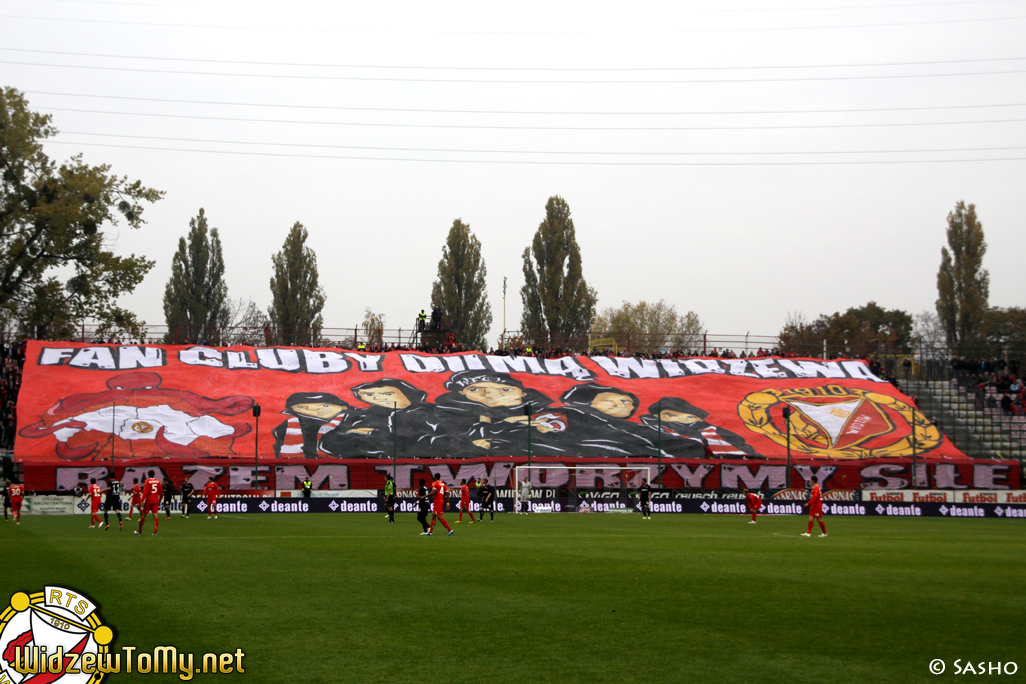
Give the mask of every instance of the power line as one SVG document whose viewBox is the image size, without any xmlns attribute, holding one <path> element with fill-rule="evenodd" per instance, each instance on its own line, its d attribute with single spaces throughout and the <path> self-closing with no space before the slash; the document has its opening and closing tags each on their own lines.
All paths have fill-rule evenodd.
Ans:
<svg viewBox="0 0 1026 684">
<path fill-rule="evenodd" d="M 850 165 L 911 164 L 926 163 L 959 163 L 1009 161 L 1026 161 L 1025 157 L 918 160 L 861 160 L 827 161 L 763 162 L 663 162 L 516 160 L 431 159 L 408 157 L 377 157 L 342 155 L 321 155 L 290 153 L 233 151 L 159 147 L 61 141 L 54 140 L 47 143 L 125 149 L 255 156 L 352 160 L 447 163 L 592 166 L 691 166 L 698 167 L 721 166 L 805 166 Z"/>
<path fill-rule="evenodd" d="M 738 9 L 730 8 L 704 9 L 689 9 L 688 12 L 694 14 L 788 12 L 826 11 L 865 10 L 899 8 L 915 8 L 937 6 L 964 6 L 968 7 L 999 3 L 1018 2 L 1023 0 L 978 0 L 971 2 L 956 0 L 944 2 L 898 3 L 867 5 L 847 5 L 820 7 L 749 8 Z M 203 8 L 205 5 L 185 5 L 181 4 L 125 2 L 114 0 L 36 0 L 40 1 L 90 5 L 94 4 L 105 5 L 115 5 L 143 7 Z M 671 11 L 642 11 L 633 13 L 648 14 L 667 14 Z M 504 12 L 487 12 L 483 14 L 507 14 Z M 603 14 L 609 12 L 597 12 Z"/>
<path fill-rule="evenodd" d="M 759 83 L 817 81 L 884 80 L 1016 74 L 1025 73 L 1026 69 L 1021 69 L 923 74 L 886 74 L 843 76 L 778 77 L 764 78 L 626 80 L 512 79 L 477 79 L 431 78 L 297 74 L 258 74 L 254 73 L 172 70 L 92 65 L 39 63 L 11 60 L 0 60 L 0 64 L 7 64 L 28 66 L 173 75 L 187 75 L 284 79 L 345 81 L 482 84 L 625 85 Z"/>
<path fill-rule="evenodd" d="M 992 62 L 1024 61 L 1026 57 L 1003 57 L 905 62 L 797 65 L 720 66 L 702 67 L 515 67 L 459 66 L 385 65 L 353 64 L 324 64 L 297 62 L 279 62 L 170 57 L 92 53 L 0 47 L 0 51 L 115 59 L 130 59 L 169 62 L 189 62 L 244 65 L 289 67 L 400 70 L 536 72 L 645 72 L 712 71 L 786 70 L 797 69 L 870 68 L 906 66 L 924 66 Z"/>
<path fill-rule="evenodd" d="M 428 30 L 338 29 L 315 26 L 293 27 L 253 27 L 221 25 L 188 24 L 161 22 L 118 21 L 109 20 L 0 14 L 0 18 L 27 20 L 167 28 L 182 28 L 251 31 L 293 31 L 349 34 L 442 35 L 482 36 L 487 35 L 637 35 L 765 32 L 791 31 L 859 29 L 989 22 L 1004 22 L 1024 19 L 1023 15 L 1011 16 L 922 21 L 892 22 L 879 23 L 747 28 L 742 27 L 694 29 L 568 31 L 448 31 Z"/>
<path fill-rule="evenodd" d="M 805 155 L 898 154 L 1009 151 L 1026 150 L 1026 146 L 887 150 L 788 151 L 752 152 L 725 151 L 707 152 L 672 152 L 666 151 L 644 152 L 616 151 L 501 150 L 492 149 L 397 147 L 342 145 L 319 143 L 291 143 L 208 139 L 67 131 L 61 131 L 61 135 L 76 135 L 165 141 L 264 146 L 362 150 L 368 151 L 459 153 L 485 154 L 572 155 L 621 156 L 730 156 Z"/>
<path fill-rule="evenodd" d="M 54 107 L 43 107 L 47 110 L 112 115 L 136 116 L 241 122 L 299 124 L 327 125 L 355 127 L 469 129 L 504 130 L 583 130 L 610 131 L 735 130 L 827 129 L 836 128 L 869 128 L 919 126 L 966 125 L 975 124 L 1017 123 L 1026 121 L 1026 118 L 966 121 L 887 123 L 831 124 L 716 126 L 531 126 L 396 123 L 311 121 L 276 119 L 257 119 L 253 118 L 131 112 L 122 112 Z"/>
<path fill-rule="evenodd" d="M 870 108 L 803 110 L 782 110 L 710 111 L 706 110 L 654 112 L 632 111 L 543 111 L 521 110 L 475 110 L 371 107 L 266 103 L 256 103 L 119 96 L 28 90 L 29 94 L 182 104 L 191 104 L 321 110 L 415 113 L 531 115 L 618 116 L 722 115 L 768 115 L 791 114 L 857 113 L 911 111 L 931 111 L 988 108 L 1023 107 L 1026 103 L 1011 103 Z"/>
</svg>

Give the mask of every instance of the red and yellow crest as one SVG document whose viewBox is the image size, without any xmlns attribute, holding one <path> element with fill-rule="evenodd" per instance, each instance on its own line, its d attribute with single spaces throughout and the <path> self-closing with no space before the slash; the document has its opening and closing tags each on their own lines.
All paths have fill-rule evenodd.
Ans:
<svg viewBox="0 0 1026 684">
<path fill-rule="evenodd" d="M 785 407 L 790 408 L 790 443 L 792 451 L 820 458 L 843 459 L 858 459 L 882 457 L 905 457 L 924 452 L 934 448 L 941 443 L 940 431 L 912 406 L 892 396 L 863 389 L 832 385 L 784 390 L 767 389 L 751 393 L 738 405 L 739 417 L 751 431 L 764 435 L 780 445 L 787 445 L 787 426 L 784 416 Z"/>
</svg>

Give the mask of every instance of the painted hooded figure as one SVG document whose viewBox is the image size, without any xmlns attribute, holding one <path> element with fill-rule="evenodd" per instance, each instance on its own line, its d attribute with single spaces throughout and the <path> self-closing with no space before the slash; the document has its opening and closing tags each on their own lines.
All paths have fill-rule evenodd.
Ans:
<svg viewBox="0 0 1026 684">
<path fill-rule="evenodd" d="M 658 456 L 658 451 L 650 429 L 643 425 L 629 421 L 635 413 L 639 404 L 638 398 L 630 392 L 596 383 L 586 383 L 575 386 L 563 394 L 560 400 L 587 418 L 586 427 L 579 436 L 582 456 Z"/>
<path fill-rule="evenodd" d="M 226 423 L 218 416 L 237 416 L 250 410 L 254 399 L 244 396 L 231 396 L 212 400 L 187 390 L 164 388 L 160 374 L 147 371 L 118 374 L 107 379 L 105 391 L 70 395 L 59 401 L 35 422 L 22 428 L 19 435 L 25 438 L 40 438 L 52 436 L 56 439 L 55 451 L 59 458 L 69 460 L 110 458 L 112 445 L 119 458 L 202 458 L 234 456 L 233 447 L 234 440 L 249 433 L 253 427 L 246 422 Z"/>
<path fill-rule="evenodd" d="M 698 442 L 702 444 L 705 456 L 720 458 L 743 458 L 755 456 L 754 450 L 746 443 L 742 437 L 724 428 L 715 426 L 707 422 L 708 412 L 698 408 L 683 399 L 672 397 L 666 397 L 648 407 L 648 415 L 642 416 L 642 422 L 654 430 L 659 430 L 661 413 L 662 443 L 664 451 L 670 450 L 676 455 L 687 457 L 695 457 L 690 454 L 679 453 L 686 450 L 693 451 L 693 447 L 689 442 Z M 667 444 L 667 436 L 674 438 Z"/>
<path fill-rule="evenodd" d="M 368 408 L 352 410 L 346 422 L 321 439 L 321 448 L 336 457 L 392 457 L 393 452 L 402 457 L 433 457 L 456 456 L 470 445 L 451 425 L 447 425 L 435 407 L 427 401 L 427 393 L 400 379 L 385 378 L 353 387 L 352 392 L 357 399 L 368 404 Z"/>
<path fill-rule="evenodd" d="M 464 425 L 469 425 L 470 441 L 485 452 L 506 455 L 526 455 L 528 451 L 528 423 L 527 408 L 530 403 L 531 453 L 540 456 L 574 456 L 590 450 L 581 446 L 582 439 L 607 427 L 582 412 L 574 409 L 551 407 L 552 400 L 537 390 L 527 388 L 518 380 L 508 374 L 490 371 L 465 371 L 454 374 L 445 385 L 451 391 L 439 397 L 436 403 L 440 408 L 457 414 Z M 603 456 L 625 455 L 623 453 L 603 452 Z"/>
<path fill-rule="evenodd" d="M 322 458 L 331 456 L 320 449 L 320 442 L 323 437 L 343 423 L 349 409 L 348 405 L 334 394 L 318 392 L 299 392 L 288 396 L 283 414 L 290 417 L 279 425 L 271 432 L 275 439 L 274 450 L 277 458 Z"/>
</svg>

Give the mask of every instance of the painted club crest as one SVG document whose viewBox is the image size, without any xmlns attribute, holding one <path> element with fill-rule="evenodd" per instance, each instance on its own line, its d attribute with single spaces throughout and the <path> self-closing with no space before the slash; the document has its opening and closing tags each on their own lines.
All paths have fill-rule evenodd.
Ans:
<svg viewBox="0 0 1026 684">
<path fill-rule="evenodd" d="M 740 404 L 738 410 L 740 418 L 751 431 L 764 435 L 784 447 L 787 443 L 784 407 L 791 409 L 791 449 L 795 452 L 822 458 L 847 459 L 912 456 L 913 452 L 922 453 L 938 446 L 942 442 L 939 430 L 910 405 L 894 397 L 873 391 L 836 385 L 778 390 L 768 389 L 749 394 Z"/>
<path fill-rule="evenodd" d="M 110 645 L 114 637 L 112 629 L 101 623 L 95 603 L 77 591 L 57 586 L 45 586 L 44 591 L 31 594 L 19 592 L 12 595 L 9 606 L 0 616 L 0 680 L 20 684 L 59 682 L 63 684 L 97 684 L 103 680 L 104 672 L 96 672 L 110 656 Z"/>
</svg>

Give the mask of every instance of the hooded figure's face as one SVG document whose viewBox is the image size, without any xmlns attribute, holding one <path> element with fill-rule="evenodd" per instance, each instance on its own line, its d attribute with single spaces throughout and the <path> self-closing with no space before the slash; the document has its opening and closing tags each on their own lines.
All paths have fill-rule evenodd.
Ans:
<svg viewBox="0 0 1026 684">
<path fill-rule="evenodd" d="M 395 388 L 386 386 L 381 386 L 357 390 L 358 397 L 366 403 L 391 409 L 394 408 L 403 409 L 409 407 L 411 404 L 410 400 L 399 390 Z"/>
<path fill-rule="evenodd" d="M 703 422 L 701 418 L 692 414 L 669 410 L 663 410 L 661 413 L 661 420 L 664 422 L 672 422 L 691 425 L 692 424 Z"/>
<path fill-rule="evenodd" d="M 632 398 L 626 395 L 613 392 L 601 392 L 595 396 L 590 405 L 593 408 L 612 417 L 625 418 L 629 417 L 634 411 L 634 402 Z"/>
<path fill-rule="evenodd" d="M 478 382 L 464 388 L 461 392 L 468 399 L 482 404 L 489 407 L 513 407 L 521 405 L 523 398 L 523 390 L 517 387 L 493 382 Z"/>
<path fill-rule="evenodd" d="M 324 420 L 330 420 L 345 410 L 345 407 L 336 404 L 326 403 L 305 403 L 301 404 L 295 404 L 290 407 L 295 413 Z"/>
</svg>

